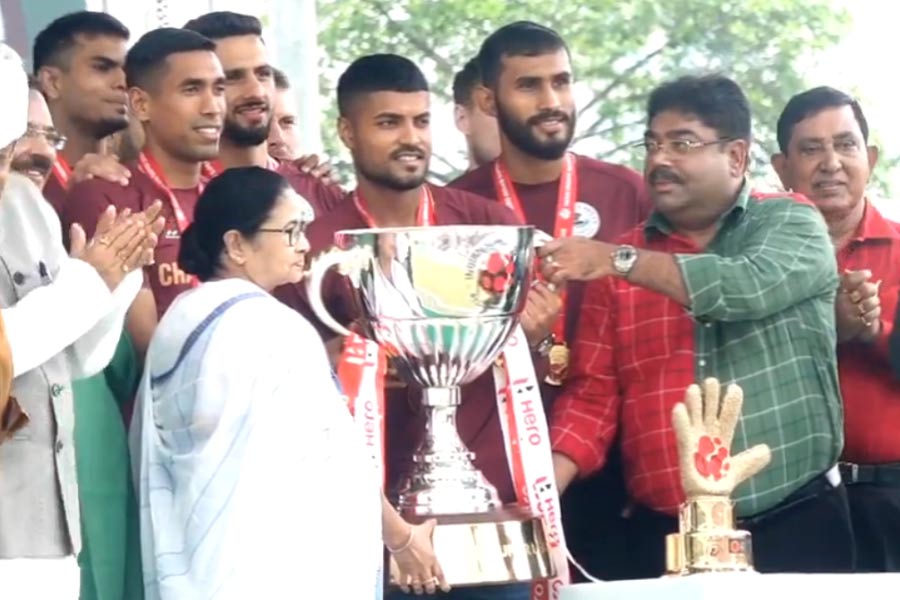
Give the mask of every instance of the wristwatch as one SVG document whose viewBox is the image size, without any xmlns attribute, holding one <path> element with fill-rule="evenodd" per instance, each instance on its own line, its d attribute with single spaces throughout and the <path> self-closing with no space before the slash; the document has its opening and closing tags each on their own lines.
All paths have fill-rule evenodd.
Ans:
<svg viewBox="0 0 900 600">
<path fill-rule="evenodd" d="M 616 275 L 626 279 L 636 263 L 638 256 L 636 248 L 630 245 L 620 245 L 611 253 L 612 265 Z"/>
<path fill-rule="evenodd" d="M 555 342 L 554 335 L 551 333 L 544 338 L 533 348 L 533 352 L 537 354 L 542 357 L 546 357 L 550 352 Z"/>
</svg>

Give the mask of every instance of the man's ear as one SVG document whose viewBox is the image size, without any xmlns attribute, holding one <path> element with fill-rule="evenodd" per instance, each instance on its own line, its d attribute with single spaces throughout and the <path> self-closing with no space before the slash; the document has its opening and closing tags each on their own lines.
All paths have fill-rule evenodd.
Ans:
<svg viewBox="0 0 900 600">
<path fill-rule="evenodd" d="M 58 100 L 62 94 L 62 71 L 59 67 L 51 66 L 45 66 L 40 68 L 36 75 L 40 88 L 42 92 L 48 100 Z"/>
<path fill-rule="evenodd" d="M 785 155 L 781 153 L 778 153 L 771 155 L 770 160 L 772 166 L 779 178 L 784 189 L 788 191 L 791 191 L 793 187 L 790 181 L 787 166 L 787 160 Z"/>
<path fill-rule="evenodd" d="M 497 118 L 496 97 L 494 91 L 488 87 L 483 85 L 479 85 L 473 91 L 473 99 L 477 107 L 484 113 Z"/>
</svg>

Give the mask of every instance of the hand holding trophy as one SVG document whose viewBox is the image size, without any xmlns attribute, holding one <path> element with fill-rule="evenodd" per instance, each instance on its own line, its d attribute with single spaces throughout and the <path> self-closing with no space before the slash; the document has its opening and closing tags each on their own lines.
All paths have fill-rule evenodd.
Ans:
<svg viewBox="0 0 900 600">
<path fill-rule="evenodd" d="M 677 575 L 715 571 L 740 571 L 753 570 L 749 532 L 736 530 L 730 495 L 737 486 L 763 469 L 772 458 L 768 445 L 757 445 L 732 457 L 730 450 L 743 402 L 743 393 L 739 386 L 731 384 L 722 397 L 719 381 L 711 378 L 703 381 L 703 391 L 696 383 L 687 389 L 684 401 L 673 408 L 673 423 L 678 445 L 681 477 L 686 499 L 680 510 L 680 533 L 667 536 L 667 573 Z"/>
</svg>

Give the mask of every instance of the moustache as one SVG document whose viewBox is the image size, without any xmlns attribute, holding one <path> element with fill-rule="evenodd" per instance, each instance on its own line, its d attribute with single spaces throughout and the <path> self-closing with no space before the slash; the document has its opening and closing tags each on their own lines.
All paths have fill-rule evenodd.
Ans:
<svg viewBox="0 0 900 600">
<path fill-rule="evenodd" d="M 678 184 L 682 184 L 683 181 L 675 172 L 668 168 L 664 167 L 659 167 L 650 172 L 648 177 L 648 181 L 651 185 L 660 182 L 669 182 Z"/>
<path fill-rule="evenodd" d="M 261 109 L 265 111 L 269 111 L 269 104 L 265 100 L 251 100 L 238 105 L 235 108 L 235 112 L 239 112 L 248 109 Z"/>
<path fill-rule="evenodd" d="M 548 109 L 537 114 L 531 117 L 526 121 L 529 126 L 535 126 L 545 121 L 554 120 L 558 120 L 564 122 L 569 122 L 571 118 L 568 114 L 560 110 Z"/>
<path fill-rule="evenodd" d="M 44 175 L 48 174 L 52 167 L 53 162 L 48 156 L 37 154 L 23 155 L 13 160 L 11 164 L 11 169 L 18 171 L 22 171 L 35 170 Z"/>
<path fill-rule="evenodd" d="M 424 159 L 426 155 L 424 149 L 411 145 L 405 145 L 398 148 L 398 149 L 391 153 L 390 158 L 395 160 L 400 158 L 401 155 L 406 154 L 414 154 L 419 158 Z"/>
</svg>

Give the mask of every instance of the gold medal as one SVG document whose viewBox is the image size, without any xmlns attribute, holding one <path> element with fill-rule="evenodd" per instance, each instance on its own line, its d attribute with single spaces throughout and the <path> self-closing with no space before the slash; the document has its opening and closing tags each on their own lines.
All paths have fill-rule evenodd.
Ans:
<svg viewBox="0 0 900 600">
<path fill-rule="evenodd" d="M 558 343 L 553 345 L 549 353 L 549 359 L 550 367 L 549 372 L 545 379 L 546 384 L 556 386 L 561 386 L 567 376 L 570 357 L 569 348 L 563 343 Z"/>
</svg>

